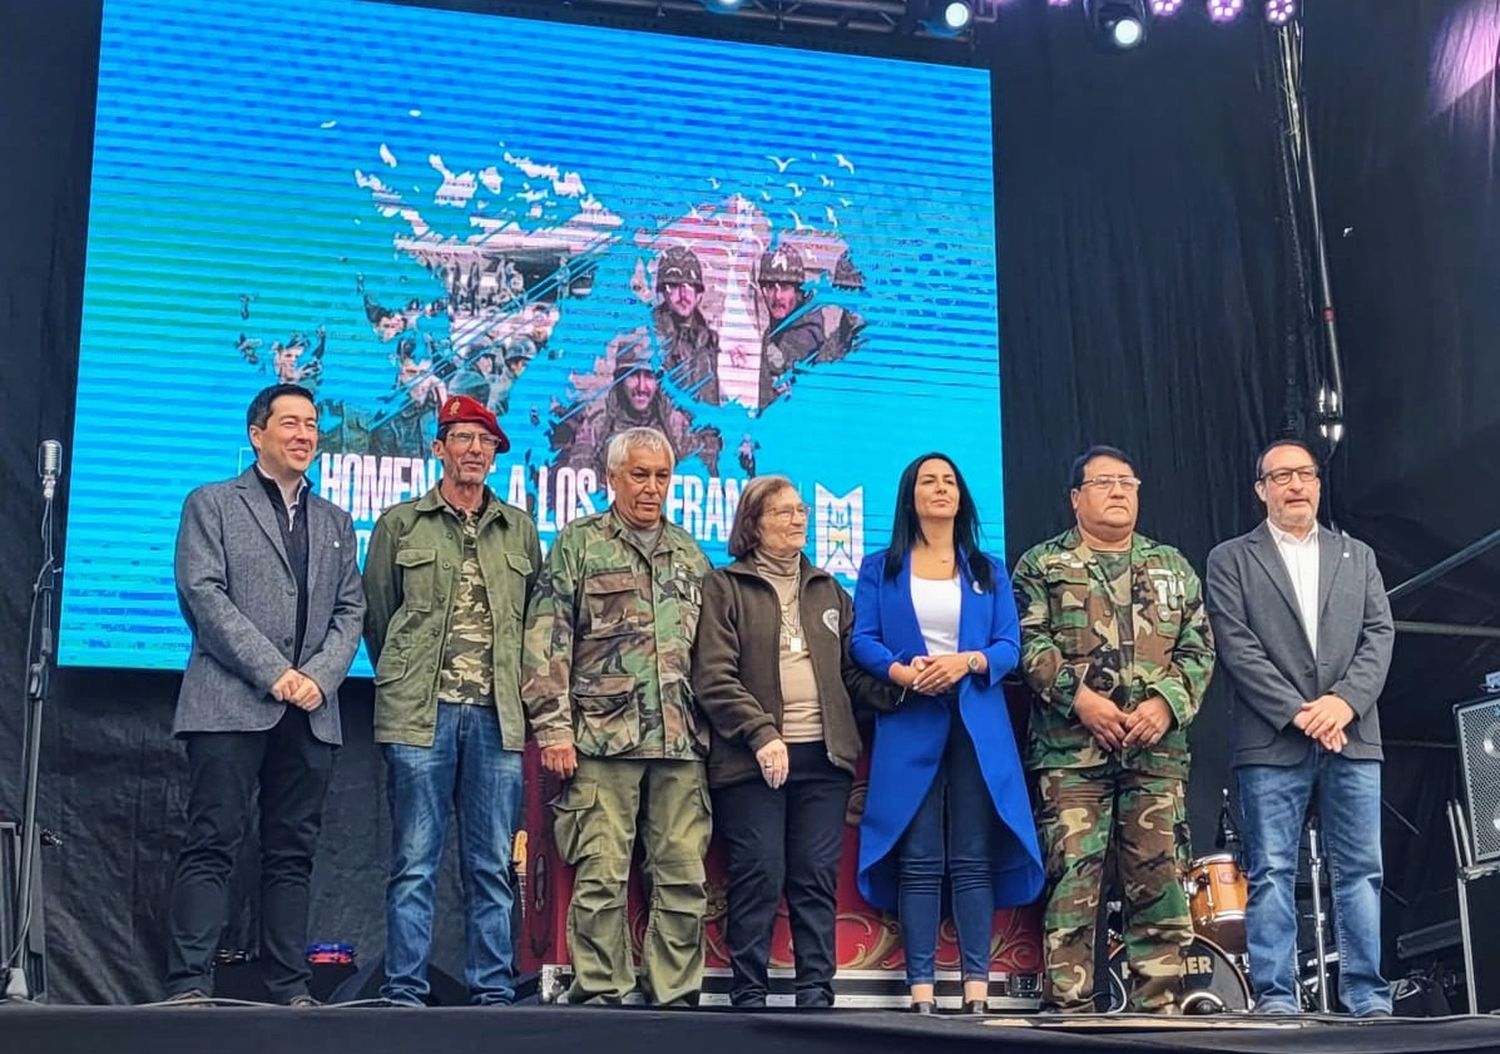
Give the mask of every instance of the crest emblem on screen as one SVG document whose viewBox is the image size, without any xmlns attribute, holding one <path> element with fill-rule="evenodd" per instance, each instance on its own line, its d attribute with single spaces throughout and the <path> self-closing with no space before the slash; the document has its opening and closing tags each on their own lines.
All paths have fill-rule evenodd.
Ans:
<svg viewBox="0 0 1500 1054">
<path fill-rule="evenodd" d="M 830 574 L 855 577 L 864 556 L 863 533 L 863 495 L 861 486 L 842 496 L 835 495 L 819 484 L 815 489 L 815 561 L 818 567 Z"/>
</svg>

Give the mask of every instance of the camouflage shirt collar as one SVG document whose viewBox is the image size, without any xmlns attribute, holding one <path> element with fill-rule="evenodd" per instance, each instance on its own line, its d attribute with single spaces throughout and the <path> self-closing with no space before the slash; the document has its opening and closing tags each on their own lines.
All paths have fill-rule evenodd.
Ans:
<svg viewBox="0 0 1500 1054">
<path fill-rule="evenodd" d="M 499 500 L 492 490 L 486 486 L 484 499 L 480 511 L 480 522 L 484 523 L 493 518 L 499 518 L 509 524 L 510 514 L 505 503 Z M 418 512 L 423 513 L 443 512 L 451 507 L 440 491 L 441 481 L 431 487 L 427 493 L 417 500 L 415 507 Z"/>
<path fill-rule="evenodd" d="M 658 541 L 658 551 L 664 548 L 679 552 L 683 550 L 681 540 L 685 533 L 664 517 L 661 521 L 662 532 Z M 628 537 L 630 529 L 612 504 L 603 517 L 604 528 L 611 538 L 618 539 Z"/>
<path fill-rule="evenodd" d="M 1086 563 L 1091 559 L 1093 552 L 1084 540 L 1080 530 L 1075 525 L 1057 539 L 1057 548 L 1071 552 L 1081 561 Z M 1157 542 L 1136 530 L 1132 536 L 1131 554 L 1133 558 L 1142 557 L 1157 546 Z"/>
</svg>

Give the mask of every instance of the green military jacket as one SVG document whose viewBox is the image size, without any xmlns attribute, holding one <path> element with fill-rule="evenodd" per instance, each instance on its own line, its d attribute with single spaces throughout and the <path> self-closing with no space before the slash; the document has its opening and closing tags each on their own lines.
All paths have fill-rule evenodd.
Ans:
<svg viewBox="0 0 1500 1054">
<path fill-rule="evenodd" d="M 464 555 L 462 529 L 435 485 L 424 496 L 391 506 L 379 517 L 369 542 L 364 571 L 367 604 L 364 636 L 375 671 L 374 740 L 430 747 L 435 738 L 438 681 Z M 520 699 L 520 664 L 524 614 L 542 563 L 536 525 L 528 514 L 491 494 L 479 521 L 477 548 L 493 622 L 493 689 L 504 749 L 518 751 L 525 746 L 525 721 Z"/>
<path fill-rule="evenodd" d="M 1116 759 L 1126 768 L 1158 776 L 1185 778 L 1190 764 L 1186 729 L 1196 714 L 1212 674 L 1215 655 L 1199 578 L 1185 557 L 1176 549 L 1135 533 L 1131 551 L 1131 601 L 1135 640 L 1134 663 L 1124 664 L 1116 609 L 1106 577 L 1076 528 L 1027 550 L 1011 577 L 1019 608 L 1022 642 L 1020 669 L 1036 696 L 1030 719 L 1028 765 L 1034 769 L 1091 768 Z M 1117 759 L 1096 745 L 1072 709 L 1080 683 L 1114 699 L 1123 710 L 1132 710 L 1150 695 L 1161 696 L 1173 714 L 1172 728 L 1153 746 L 1130 749 Z"/>
<path fill-rule="evenodd" d="M 691 649 L 699 618 L 702 582 L 711 565 L 689 533 L 667 522 L 652 555 L 646 556 L 612 510 L 572 521 L 555 538 L 531 603 L 526 624 L 522 694 L 533 732 L 540 746 L 573 743 L 583 756 L 643 759 L 700 759 L 708 753 L 709 727 L 695 705 L 691 685 Z"/>
</svg>

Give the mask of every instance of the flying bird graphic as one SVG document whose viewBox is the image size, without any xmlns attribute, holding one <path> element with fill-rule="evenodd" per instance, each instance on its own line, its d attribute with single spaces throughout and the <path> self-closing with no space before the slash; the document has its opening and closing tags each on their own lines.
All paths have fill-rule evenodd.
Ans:
<svg viewBox="0 0 1500 1054">
<path fill-rule="evenodd" d="M 796 158 L 790 158 L 784 159 L 771 155 L 767 155 L 767 159 L 770 160 L 777 166 L 778 172 L 784 173 L 789 166 L 797 160 Z"/>
<path fill-rule="evenodd" d="M 847 169 L 851 174 L 855 172 L 855 165 L 846 157 L 841 153 L 836 153 L 835 158 L 839 167 Z"/>
<path fill-rule="evenodd" d="M 788 182 L 785 186 L 792 191 L 795 198 L 801 198 L 805 192 L 805 189 L 796 182 Z"/>
</svg>

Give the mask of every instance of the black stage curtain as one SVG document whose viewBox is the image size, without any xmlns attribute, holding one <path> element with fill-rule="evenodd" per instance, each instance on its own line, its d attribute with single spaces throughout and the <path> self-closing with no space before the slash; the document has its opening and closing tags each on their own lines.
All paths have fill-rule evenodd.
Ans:
<svg viewBox="0 0 1500 1054">
<path fill-rule="evenodd" d="M 1211 544 L 1256 522 L 1250 458 L 1267 435 L 1305 425 L 1320 361 L 1295 246 L 1266 30 L 1253 18 L 1219 29 L 1190 9 L 1131 56 L 1101 56 L 1085 40 L 1077 10 L 1052 11 L 1039 2 L 1006 6 L 987 50 L 995 92 L 1008 558 L 1068 524 L 1065 471 L 1072 454 L 1092 441 L 1122 445 L 1141 461 L 1143 530 L 1181 547 L 1200 568 Z M 1307 70 L 1344 341 L 1350 433 L 1335 462 L 1332 508 L 1340 525 L 1374 544 L 1392 583 L 1499 524 L 1494 459 L 1482 456 L 1497 435 L 1496 279 L 1494 66 L 1435 117 L 1426 104 L 1429 53 L 1469 9 L 1493 12 L 1497 0 L 1380 5 L 1328 0 L 1309 12 Z M 17 809 L 22 643 L 31 580 L 39 559 L 33 453 L 39 438 L 71 436 L 100 0 L 0 0 L 0 141 L 17 144 L 0 177 L 10 207 L 0 248 L 1 379 L 8 412 L 0 420 L 0 479 L 16 497 L 0 509 L 12 553 L 0 575 L 0 811 Z M 167 736 L 177 677 L 66 669 L 57 676 L 45 729 L 42 822 L 64 840 L 45 854 L 52 997 L 61 1001 L 126 1002 L 157 997 L 165 885 L 180 831 L 185 762 Z M 351 940 L 367 961 L 383 947 L 382 899 L 388 834 L 379 760 L 370 740 L 368 684 L 350 685 L 345 735 L 315 878 L 313 939 Z M 1470 642 L 1403 637 L 1385 710 L 1395 735 L 1452 738 L 1446 709 L 1472 686 L 1486 657 Z M 1227 782 L 1224 701 L 1212 692 L 1194 734 L 1197 762 L 1191 798 L 1199 853 L 1210 851 L 1219 787 Z M 1414 599 L 1400 616 L 1423 618 L 1493 619 L 1496 565 L 1491 559 Z M 437 965 L 456 973 L 461 949 L 455 877 L 445 873 Z M 143 362 L 140 387 L 120 398 L 150 398 L 160 379 Z M 1451 771 L 1451 753 L 1439 750 L 1428 771 Z"/>
</svg>

